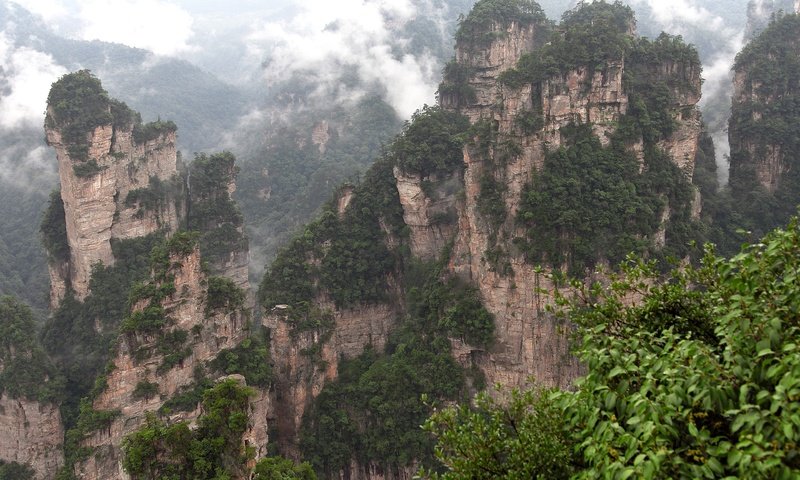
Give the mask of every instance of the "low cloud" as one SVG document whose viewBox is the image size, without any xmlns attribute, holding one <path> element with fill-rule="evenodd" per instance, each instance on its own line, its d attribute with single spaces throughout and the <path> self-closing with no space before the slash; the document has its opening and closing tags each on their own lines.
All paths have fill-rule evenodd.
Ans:
<svg viewBox="0 0 800 480">
<path fill-rule="evenodd" d="M 43 18 L 54 31 L 71 38 L 83 40 L 97 40 L 116 43 L 149 50 L 159 55 L 175 55 L 193 50 L 190 42 L 194 34 L 192 15 L 182 7 L 169 0 L 29 0 L 22 1 L 14 0 L 22 7 Z"/>
<path fill-rule="evenodd" d="M 345 0 L 334 2 L 323 0 L 303 0 L 296 2 L 297 10 L 290 19 L 256 24 L 248 38 L 248 48 L 253 57 L 265 61 L 265 76 L 269 85 L 277 85 L 299 76 L 315 86 L 314 97 L 335 100 L 353 100 L 363 94 L 366 88 L 379 88 L 385 92 L 387 100 L 401 117 L 407 117 L 424 103 L 432 103 L 439 75 L 438 62 L 429 54 L 414 56 L 400 52 L 406 39 L 396 38 L 397 33 L 405 23 L 413 19 L 417 12 L 415 6 L 407 0 L 366 2 L 359 0 Z M 353 82 L 342 82 L 342 76 L 357 79 Z"/>
<path fill-rule="evenodd" d="M 80 4 L 79 18 L 82 22 L 80 36 L 86 40 L 100 40 L 118 43 L 149 50 L 160 55 L 173 55 L 190 49 L 189 41 L 193 34 L 192 25 L 192 16 L 186 11 L 176 5 L 160 0 L 83 0 Z"/>
<path fill-rule="evenodd" d="M 4 87 L 0 97 L 0 129 L 10 129 L 28 126 L 41 126 L 46 106 L 46 100 L 51 84 L 68 71 L 56 63 L 51 56 L 27 47 L 15 47 L 4 32 L 0 32 L 0 61 L 4 83 Z"/>
</svg>

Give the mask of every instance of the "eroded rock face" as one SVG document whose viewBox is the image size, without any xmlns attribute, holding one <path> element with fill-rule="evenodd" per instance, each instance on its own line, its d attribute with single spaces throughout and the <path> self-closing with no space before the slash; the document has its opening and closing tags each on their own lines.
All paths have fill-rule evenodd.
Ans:
<svg viewBox="0 0 800 480">
<path fill-rule="evenodd" d="M 457 47 L 457 58 L 470 63 L 476 72 L 470 83 L 477 91 L 478 102 L 456 107 L 473 122 L 488 121 L 495 126 L 498 138 L 512 140 L 521 147 L 518 155 L 498 161 L 501 152 L 491 149 L 486 153 L 469 148 L 464 149 L 463 200 L 457 201 L 458 219 L 454 246 L 449 266 L 451 272 L 477 285 L 484 305 L 495 317 L 495 343 L 487 350 L 475 348 L 453 339 L 454 355 L 465 366 L 478 365 L 486 376 L 487 384 L 524 385 L 532 378 L 538 383 L 565 387 L 582 372 L 581 366 L 570 353 L 568 339 L 571 326 L 547 313 L 544 308 L 552 302 L 557 287 L 552 283 L 548 269 L 540 270 L 527 263 L 509 240 L 522 234 L 513 223 L 524 187 L 544 164 L 545 148 L 557 148 L 561 142 L 559 129 L 569 124 L 591 123 L 595 134 L 606 145 L 621 117 L 628 112 L 629 99 L 623 83 L 625 61 L 609 62 L 601 71 L 578 68 L 544 81 L 539 86 L 527 85 L 515 89 L 500 85 L 498 78 L 502 71 L 515 65 L 517 58 L 531 46 L 531 32 L 512 25 L 504 37 L 492 44 L 485 52 L 468 54 Z M 669 107 L 677 126 L 670 137 L 658 144 L 691 179 L 700 133 L 700 117 L 696 105 L 699 100 L 700 70 L 683 64 L 665 63 L 657 68 L 656 74 L 679 78 L 694 88 L 673 91 L 674 104 Z M 478 211 L 481 178 L 487 174 L 505 186 L 503 197 L 507 214 L 506 221 L 496 233 Z M 425 225 L 430 212 L 428 199 L 411 189 L 407 179 L 397 175 L 406 220 Z M 534 133 L 523 133 L 514 122 L 518 115 L 533 108 L 540 101 L 543 127 Z M 426 238 L 418 226 L 411 224 L 414 254 L 434 249 L 441 240 Z M 486 252 L 499 246 L 508 253 L 508 271 L 500 273 L 486 259 Z M 640 142 L 629 147 L 641 160 L 644 151 Z M 698 198 L 694 211 L 699 214 Z"/>
<path fill-rule="evenodd" d="M 246 323 L 248 319 L 246 313 L 240 310 L 228 311 L 223 310 L 207 311 L 207 277 L 202 268 L 199 249 L 195 249 L 189 256 L 173 255 L 169 258 L 174 276 L 175 293 L 161 301 L 166 313 L 175 321 L 161 332 L 153 334 L 121 333 L 116 354 L 112 359 L 113 367 L 107 377 L 107 385 L 92 403 L 95 410 L 120 412 L 107 428 L 94 432 L 82 442 L 82 446 L 92 448 L 94 453 L 85 461 L 76 465 L 76 474 L 83 479 L 118 479 L 127 478 L 123 471 L 121 445 L 124 438 L 144 424 L 147 412 L 156 412 L 170 398 L 195 381 L 194 371 L 216 357 L 221 350 L 236 347 L 247 335 Z M 271 403 L 266 393 L 259 391 L 251 401 L 250 424 L 244 440 L 255 447 L 258 458 L 266 454 L 267 434 L 267 417 L 271 415 Z M 165 353 L 158 351 L 159 339 L 164 332 L 183 330 L 188 334 L 185 344 L 176 348 L 189 348 L 188 355 L 172 367 L 164 368 Z M 169 422 L 180 421 L 195 422 L 201 413 L 199 409 L 189 412 L 178 412 L 169 416 Z M 144 398 L 135 395 L 137 386 L 145 382 L 157 385 L 157 392 Z M 133 310 L 143 309 L 147 303 L 140 301 Z"/>
<path fill-rule="evenodd" d="M 427 260 L 435 259 L 452 237 L 454 232 L 454 220 L 457 214 L 456 209 L 456 193 L 462 186 L 460 174 L 456 173 L 441 179 L 434 176 L 424 179 L 419 175 L 408 174 L 395 167 L 393 171 L 401 203 L 404 207 L 403 215 L 405 224 L 409 229 L 410 249 L 416 257 Z"/>
<path fill-rule="evenodd" d="M 353 358 L 361 354 L 367 346 L 371 346 L 377 351 L 382 351 L 386 344 L 390 332 L 396 321 L 397 313 L 394 306 L 386 305 L 367 306 L 337 311 L 331 302 L 320 299 L 318 303 L 320 309 L 332 316 L 332 328 L 298 332 L 289 324 L 287 306 L 278 306 L 264 316 L 263 323 L 271 332 L 271 345 L 270 352 L 274 362 L 276 381 L 276 390 L 279 400 L 276 406 L 277 424 L 281 439 L 292 439 L 281 447 L 287 455 L 298 457 L 297 436 L 305 410 L 326 384 L 338 377 L 338 367 L 341 357 Z"/>
<path fill-rule="evenodd" d="M 789 161 L 781 150 L 781 145 L 764 142 L 762 136 L 746 132 L 739 122 L 732 118 L 729 128 L 729 141 L 731 145 L 731 179 L 742 179 L 752 175 L 757 182 L 768 191 L 774 193 L 777 189 L 781 179 L 789 170 Z M 770 104 L 779 99 L 770 97 L 758 94 L 759 84 L 750 80 L 750 73 L 747 68 L 741 68 L 734 73 L 734 92 L 732 101 L 734 109 L 743 108 L 749 105 Z M 757 109 L 752 109 L 750 116 L 753 122 L 762 121 L 762 113 Z"/>
<path fill-rule="evenodd" d="M 174 200 L 159 202 L 157 206 L 148 207 L 129 199 L 128 194 L 133 191 L 150 187 L 152 177 L 166 186 L 177 179 L 178 170 L 175 131 L 167 132 L 139 145 L 133 139 L 132 126 L 121 127 L 110 124 L 97 127 L 89 134 L 90 144 L 86 161 L 71 158 L 68 144 L 62 140 L 62 132 L 54 127 L 46 128 L 47 142 L 56 149 L 70 256 L 68 268 L 51 269 L 51 285 L 55 286 L 50 303 L 55 304 L 63 295 L 64 285 L 69 285 L 80 300 L 88 294 L 92 266 L 99 262 L 108 265 L 115 263 L 110 239 L 126 239 L 140 237 L 159 230 L 173 231 L 178 227 L 179 207 Z M 94 161 L 97 166 L 96 172 L 82 175 L 78 169 Z"/>
<path fill-rule="evenodd" d="M 46 480 L 54 478 L 57 472 L 64 464 L 63 447 L 63 429 L 58 405 L 29 400 L 11 398 L 4 393 L 0 397 L 0 460 L 29 465 L 35 472 L 35 480 Z"/>
<path fill-rule="evenodd" d="M 492 28 L 490 35 L 498 38 L 485 49 L 470 47 L 457 47 L 455 58 L 456 62 L 469 68 L 475 73 L 470 77 L 469 85 L 474 89 L 475 98 L 464 112 L 469 118 L 472 123 L 495 110 L 498 95 L 502 88 L 497 79 L 500 73 L 514 67 L 522 54 L 532 50 L 535 44 L 536 25 L 512 22 L 507 25 L 495 24 Z M 440 100 L 442 106 L 452 108 L 459 105 L 459 99 L 445 95 Z"/>
</svg>

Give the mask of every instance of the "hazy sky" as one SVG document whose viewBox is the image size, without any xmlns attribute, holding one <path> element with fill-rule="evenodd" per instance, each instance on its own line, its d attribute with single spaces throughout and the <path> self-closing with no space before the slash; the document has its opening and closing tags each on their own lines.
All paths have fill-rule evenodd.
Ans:
<svg viewBox="0 0 800 480">
<path fill-rule="evenodd" d="M 411 0 L 1 0 L 14 2 L 42 17 L 56 33 L 73 39 L 109 41 L 146 49 L 158 55 L 179 56 L 209 70 L 225 81 L 261 88 L 284 81 L 299 72 L 310 72 L 320 98 L 356 98 L 363 92 L 343 90 L 339 77 L 342 68 L 351 69 L 364 83 L 383 88 L 388 102 L 405 118 L 425 103 L 432 103 L 440 75 L 438 64 L 430 55 L 397 55 L 397 26 L 419 15 Z M 747 0 L 628 0 L 634 9 L 646 16 L 652 28 L 685 35 L 689 39 L 699 34 L 713 39 L 713 51 L 704 58 L 704 99 L 712 99 L 716 91 L 726 96 L 730 87 L 730 69 L 734 56 L 743 44 L 741 20 L 745 15 Z M 6 86 L 0 84 L 0 130 L 24 123 L 41 124 L 44 101 L 50 83 L 66 71 L 46 53 L 14 46 L 11 31 L 0 30 L 0 57 L 7 79 Z M 575 4 L 576 0 L 541 0 L 552 18 L 558 18 L 562 10 Z M 259 69 L 266 60 L 267 69 Z"/>
</svg>

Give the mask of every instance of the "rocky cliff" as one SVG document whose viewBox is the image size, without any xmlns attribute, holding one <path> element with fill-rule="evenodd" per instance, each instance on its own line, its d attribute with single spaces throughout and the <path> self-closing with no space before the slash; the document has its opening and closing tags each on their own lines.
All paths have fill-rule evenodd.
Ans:
<svg viewBox="0 0 800 480">
<path fill-rule="evenodd" d="M 363 388 L 351 378 L 338 380 L 343 360 L 361 358 L 361 352 L 387 349 L 390 359 L 403 354 L 392 333 L 414 323 L 421 313 L 439 322 L 417 333 L 422 344 L 443 332 L 449 334 L 449 356 L 474 377 L 468 384 L 519 386 L 531 380 L 547 385 L 568 386 L 582 368 L 569 352 L 569 324 L 548 312 L 557 290 L 565 291 L 564 277 L 597 278 L 596 269 L 619 261 L 631 249 L 650 256 L 687 255 L 684 233 L 698 218 L 702 200 L 691 182 L 702 125 L 696 105 L 700 97 L 700 67 L 696 52 L 668 34 L 654 41 L 635 38 L 632 11 L 619 5 L 593 4 L 580 6 L 555 30 L 537 10 L 492 17 L 491 2 L 480 2 L 462 24 L 453 61 L 447 67 L 439 95 L 441 108 L 420 110 L 359 187 L 343 191 L 324 214 L 281 253 L 262 283 L 261 298 L 278 375 L 276 399 L 283 450 L 292 455 L 309 454 L 309 435 L 320 435 L 323 423 L 319 410 L 332 401 L 321 392 Z M 365 461 L 362 444 L 351 462 L 320 463 L 326 473 L 357 478 L 401 478 L 410 471 L 401 464 Z M 419 286 L 419 265 L 437 265 L 435 282 Z M 337 414 L 349 416 L 358 432 L 368 429 L 369 421 L 341 406 Z M 590 233 L 572 229 L 584 216 L 599 227 Z M 616 182 L 619 176 L 626 182 L 624 195 L 601 182 Z M 558 169 L 572 169 L 571 178 L 559 177 Z M 581 42 L 597 42 L 596 52 Z M 639 213 L 647 219 L 631 225 Z M 474 293 L 481 308 L 469 302 Z M 568 184 L 556 189 L 559 178 Z M 552 220 L 559 215 L 574 221 Z"/>
<path fill-rule="evenodd" d="M 91 449 L 91 454 L 75 466 L 77 477 L 85 479 L 104 479 L 127 478 L 122 467 L 122 440 L 144 424 L 148 414 L 158 413 L 170 423 L 181 421 L 195 422 L 200 414 L 199 398 L 187 404 L 176 404 L 175 399 L 198 387 L 198 382 L 214 380 L 227 373 L 215 360 L 220 353 L 234 350 L 248 335 L 249 315 L 244 306 L 244 293 L 235 289 L 219 288 L 218 283 L 225 285 L 231 280 L 208 276 L 203 270 L 199 248 L 187 234 L 178 234 L 168 242 L 162 264 L 153 264 L 153 279 L 133 293 L 135 299 L 130 316 L 123 323 L 115 354 L 91 405 L 92 414 L 81 413 L 86 416 L 107 414 L 95 430 L 85 432 L 79 446 Z M 271 403 L 263 390 L 250 399 L 250 423 L 244 440 L 255 449 L 255 457 L 259 458 L 266 453 L 267 435 L 267 417 L 270 413 Z M 239 380 L 246 384 L 245 377 L 238 375 Z"/>
<path fill-rule="evenodd" d="M 571 125 L 589 125 L 602 145 L 607 146 L 623 118 L 630 113 L 632 63 L 638 61 L 633 53 L 607 59 L 602 66 L 584 65 L 563 69 L 559 74 L 517 86 L 503 81 L 502 74 L 513 68 L 523 55 L 531 52 L 530 31 L 512 23 L 501 37 L 476 54 L 473 46 L 456 44 L 456 62 L 466 58 L 473 74 L 466 82 L 477 93 L 475 100 L 456 104 L 443 98 L 443 105 L 465 114 L 473 124 L 488 121 L 493 128 L 494 139 L 491 147 L 482 151 L 469 145 L 464 149 L 464 200 L 458 204 L 458 226 L 449 270 L 478 285 L 485 307 L 496 317 L 496 341 L 489 350 L 471 348 L 460 341 L 454 341 L 456 356 L 475 360 L 485 374 L 488 384 L 522 385 L 532 378 L 543 384 L 565 386 L 580 373 L 580 365 L 569 355 L 568 326 L 544 311 L 558 287 L 553 281 L 553 271 L 527 261 L 510 240 L 527 235 L 517 220 L 526 187 L 545 166 L 547 153 L 563 145 L 562 129 Z M 657 145 L 690 181 L 701 130 L 700 114 L 696 106 L 700 98 L 700 70 L 698 61 L 665 59 L 634 68 L 647 71 L 653 83 L 670 82 L 669 103 L 664 106 L 674 125 L 669 134 L 658 140 Z M 501 195 L 505 218 L 502 224 L 493 226 L 481 212 L 481 196 L 487 175 L 502 185 Z M 643 138 L 639 137 L 627 141 L 627 148 L 645 168 Z M 425 201 L 401 195 L 404 212 L 425 210 Z M 526 132 L 522 122 L 531 111 L 541 125 L 538 130 Z M 490 254 L 503 251 L 505 265 L 502 269 L 492 265 Z M 634 38 L 632 19 L 629 27 L 620 29 L 620 34 Z M 519 146 L 510 156 L 504 145 L 508 141 Z M 411 248 L 420 255 L 426 252 L 412 243 Z M 668 204 L 660 222 L 669 220 Z M 427 225 L 409 225 L 413 232 Z M 493 31 L 504 27 L 495 23 Z M 692 200 L 699 206 L 699 197 Z M 405 183 L 399 176 L 398 185 Z M 518 45 L 530 45 L 526 50 Z"/>
<path fill-rule="evenodd" d="M 86 72 L 82 71 L 64 77 L 54 84 L 48 102 L 46 125 L 47 141 L 56 151 L 64 207 L 69 258 L 67 262 L 51 264 L 51 305 L 57 305 L 69 287 L 80 300 L 87 295 L 93 266 L 99 262 L 111 266 L 115 261 L 111 246 L 112 239 L 127 239 L 140 237 L 159 230 L 170 231 L 177 229 L 183 206 L 178 199 L 182 186 L 178 173 L 179 164 L 176 146 L 176 128 L 172 122 L 158 122 L 142 125 L 137 116 L 123 104 L 109 99 L 98 80 Z"/>
<path fill-rule="evenodd" d="M 800 197 L 797 192 L 800 185 L 796 160 L 800 147 L 798 140 L 798 115 L 794 106 L 798 98 L 797 92 L 800 87 L 800 57 L 797 52 L 800 45 L 800 20 L 798 15 L 785 15 L 772 22 L 738 54 L 734 67 L 734 91 L 728 132 L 731 147 L 730 162 L 730 184 L 736 207 L 746 223 L 740 227 L 761 234 L 785 222 L 788 217 L 795 213 Z"/>
<path fill-rule="evenodd" d="M 45 403 L 17 398 L 11 398 L 4 393 L 0 397 L 0 459 L 30 466 L 36 472 L 34 479 L 39 480 L 52 479 L 64 463 L 63 450 L 63 430 L 58 406 L 52 403 Z"/>
<path fill-rule="evenodd" d="M 64 462 L 63 448 L 64 434 L 57 400 L 63 386 L 54 367 L 45 354 L 36 337 L 33 316 L 29 308 L 10 297 L 1 297 L 0 302 L 0 461 L 8 463 L 15 462 L 31 469 L 37 480 L 52 479 Z"/>
</svg>

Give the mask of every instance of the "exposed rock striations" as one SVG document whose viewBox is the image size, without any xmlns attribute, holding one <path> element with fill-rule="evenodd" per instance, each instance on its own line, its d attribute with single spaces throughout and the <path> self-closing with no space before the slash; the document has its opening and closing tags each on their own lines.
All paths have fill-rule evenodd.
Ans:
<svg viewBox="0 0 800 480">
<path fill-rule="evenodd" d="M 215 280 L 203 272 L 199 248 L 191 235 L 180 233 L 171 238 L 160 254 L 154 254 L 153 277 L 150 282 L 134 289 L 131 315 L 122 323 L 122 333 L 100 389 L 96 393 L 91 405 L 92 412 L 108 412 L 107 420 L 98 425 L 96 430 L 83 432 L 84 437 L 80 442 L 81 448 L 89 448 L 92 453 L 75 466 L 77 476 L 86 479 L 104 479 L 127 478 L 122 468 L 122 440 L 145 423 L 148 413 L 158 413 L 171 422 L 182 421 L 195 422 L 201 413 L 198 398 L 191 404 L 176 404 L 174 399 L 197 387 L 198 382 L 218 378 L 225 374 L 214 361 L 221 352 L 229 351 L 241 344 L 248 334 L 249 315 L 244 305 L 244 292 L 236 289 L 224 290 L 213 287 Z M 267 425 L 270 403 L 263 391 L 250 400 L 250 424 L 246 438 L 259 458 L 266 453 Z M 82 416 L 96 415 L 82 412 Z"/>
<path fill-rule="evenodd" d="M 349 190 L 280 254 L 261 285 L 261 305 L 266 308 L 265 325 L 270 328 L 278 378 L 276 386 L 279 434 L 284 452 L 297 456 L 300 425 L 320 426 L 315 400 L 339 374 L 343 359 L 358 357 L 365 347 L 397 356 L 391 333 L 434 306 L 438 324 L 419 334 L 424 338 L 448 333 L 450 354 L 467 372 L 478 372 L 469 384 L 525 385 L 531 378 L 546 385 L 567 386 L 582 370 L 569 351 L 569 324 L 546 311 L 567 274 L 596 279 L 595 269 L 619 260 L 630 250 L 655 257 L 687 254 L 685 231 L 698 220 L 701 199 L 691 182 L 700 134 L 700 67 L 696 52 L 677 38 L 665 35 L 654 41 L 635 38 L 632 11 L 620 5 L 584 4 L 566 16 L 563 25 L 554 28 L 531 2 L 506 2 L 520 11 L 491 10 L 497 2 L 482 1 L 462 23 L 454 60 L 446 68 L 439 94 L 441 108 L 420 110 L 359 187 Z M 402 478 L 408 466 L 367 461 L 353 451 L 354 459 L 325 472 L 355 478 Z M 561 158 L 589 162 L 565 181 L 575 182 L 567 197 L 542 198 L 560 190 L 552 186 Z M 558 216 L 613 215 L 614 220 L 592 219 L 599 227 L 592 233 L 606 244 L 583 241 L 587 234 L 570 228 L 579 220 L 551 220 Z M 419 306 L 418 263 L 437 266 L 438 285 Z M 368 239 L 351 233 L 348 221 L 366 216 L 375 229 Z M 327 269 L 333 263 L 355 293 L 353 298 L 340 299 L 341 286 Z M 620 176 L 625 183 L 613 196 L 627 195 L 625 202 L 602 197 L 611 186 L 589 182 L 615 181 Z M 485 313 L 469 308 L 469 292 L 475 292 Z M 583 214 L 567 211 L 584 194 Z M 355 423 L 357 432 L 367 428 L 368 421 L 354 413 Z M 376 262 L 366 278 L 358 262 Z M 348 242 L 356 256 L 343 255 L 340 242 Z M 455 304 L 448 295 L 455 291 L 468 292 Z M 477 341 L 488 331 L 494 334 L 491 342 Z M 491 328 L 481 330 L 485 318 L 493 318 Z M 462 115 L 469 121 L 463 126 L 455 119 Z M 628 229 L 640 213 L 645 219 Z"/>
<path fill-rule="evenodd" d="M 160 230 L 169 232 L 177 229 L 182 207 L 180 196 L 182 184 L 178 176 L 178 157 L 176 147 L 176 128 L 172 122 L 158 122 L 142 125 L 137 115 L 120 102 L 109 99 L 98 80 L 85 70 L 64 77 L 54 84 L 49 97 L 45 131 L 48 143 L 56 149 L 70 256 L 68 262 L 51 264 L 51 305 L 57 305 L 69 287 L 80 300 L 87 295 L 93 266 L 99 262 L 107 266 L 115 263 L 110 240 L 136 238 Z"/>
<path fill-rule="evenodd" d="M 788 217 L 796 212 L 796 206 L 800 201 L 800 169 L 797 160 L 800 149 L 798 130 L 799 118 L 796 107 L 800 85 L 800 16 L 793 14 L 776 19 L 738 54 L 734 67 L 734 91 L 729 129 L 730 152 L 730 185 L 735 207 L 740 213 L 746 224 L 740 226 L 758 236 L 785 222 Z"/>
</svg>

